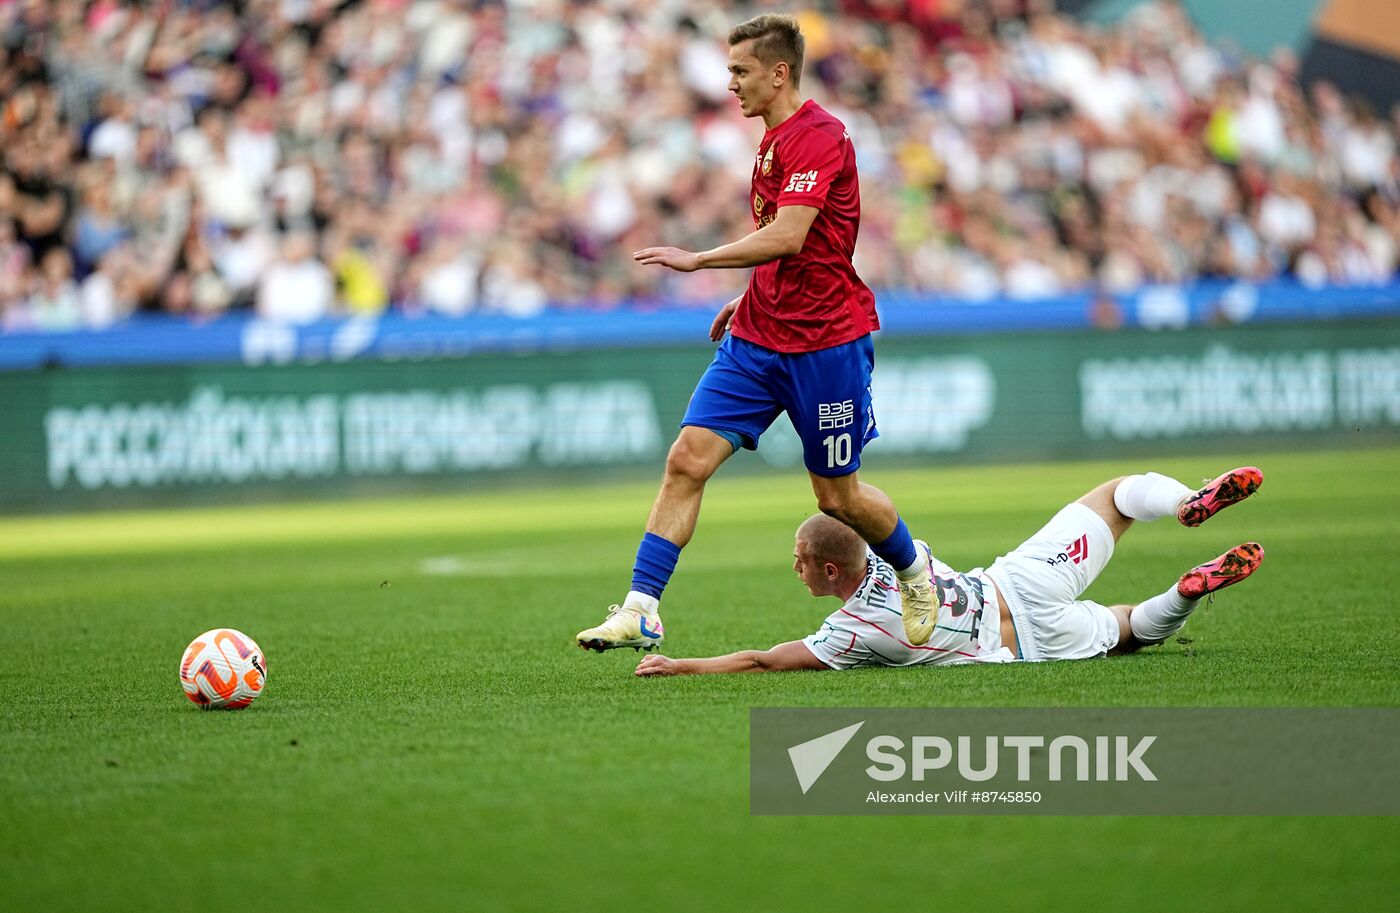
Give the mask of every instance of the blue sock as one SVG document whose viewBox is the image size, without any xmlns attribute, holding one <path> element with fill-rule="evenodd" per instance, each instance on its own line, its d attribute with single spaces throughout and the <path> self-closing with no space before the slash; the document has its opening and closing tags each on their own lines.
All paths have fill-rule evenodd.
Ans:
<svg viewBox="0 0 1400 913">
<path fill-rule="evenodd" d="M 898 571 L 908 568 L 917 562 L 918 557 L 912 537 L 903 519 L 898 517 L 895 529 L 886 539 L 879 543 L 872 543 L 871 547 L 878 557 L 890 564 Z"/>
<path fill-rule="evenodd" d="M 659 599 L 675 568 L 682 549 L 663 537 L 647 532 L 639 545 L 634 566 L 631 589 Z"/>
</svg>

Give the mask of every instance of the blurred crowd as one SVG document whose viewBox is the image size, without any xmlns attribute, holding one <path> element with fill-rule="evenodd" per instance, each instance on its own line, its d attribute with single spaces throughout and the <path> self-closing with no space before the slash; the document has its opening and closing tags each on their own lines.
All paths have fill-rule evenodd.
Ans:
<svg viewBox="0 0 1400 913">
<path fill-rule="evenodd" d="M 105 327 L 140 309 L 203 317 L 242 307 L 276 320 L 303 322 L 334 314 L 489 312 L 529 316 L 545 308 L 708 303 L 739 290 L 744 277 L 724 270 L 681 275 L 633 264 L 630 251 L 660 243 L 702 250 L 752 231 L 746 192 L 762 123 L 743 120 L 725 85 L 728 27 L 779 4 L 677 0 L 0 0 L 0 328 Z M 1302 87 L 1291 51 L 1257 61 L 1205 41 L 1177 5 L 1149 2 L 1106 31 L 1054 12 L 1052 0 L 839 0 L 800 13 L 809 48 L 802 87 L 850 127 L 862 172 L 863 220 L 856 265 L 868 283 L 973 299 L 1026 299 L 1091 288 L 1107 294 L 1210 276 L 1260 280 L 1288 274 L 1309 285 L 1388 282 L 1395 273 L 1400 232 L 1399 111 L 1377 112 L 1323 84 Z"/>
</svg>

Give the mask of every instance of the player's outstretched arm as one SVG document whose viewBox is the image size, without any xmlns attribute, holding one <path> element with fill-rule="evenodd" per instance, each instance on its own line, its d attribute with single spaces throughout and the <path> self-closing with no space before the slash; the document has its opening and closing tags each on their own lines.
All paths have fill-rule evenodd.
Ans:
<svg viewBox="0 0 1400 913">
<path fill-rule="evenodd" d="M 811 226 L 820 210 L 814 207 L 798 205 L 781 206 L 775 220 L 738 241 L 706 251 L 695 253 L 672 247 L 653 247 L 640 250 L 633 254 L 634 260 L 644 265 L 661 265 L 684 273 L 709 268 L 748 268 L 801 252 Z"/>
<path fill-rule="evenodd" d="M 825 670 L 829 668 L 799 640 L 778 645 L 766 651 L 748 650 L 711 658 L 673 659 L 657 654 L 646 656 L 635 670 L 636 675 L 643 676 L 810 670 Z"/>
</svg>

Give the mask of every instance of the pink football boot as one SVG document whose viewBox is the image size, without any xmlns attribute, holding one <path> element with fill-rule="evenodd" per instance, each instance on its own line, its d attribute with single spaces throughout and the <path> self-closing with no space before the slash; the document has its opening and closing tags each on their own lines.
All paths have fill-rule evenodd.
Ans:
<svg viewBox="0 0 1400 913">
<path fill-rule="evenodd" d="M 1179 523 L 1190 528 L 1198 526 L 1221 510 L 1250 496 L 1262 486 L 1263 476 L 1260 469 L 1248 466 L 1232 470 L 1220 476 L 1181 503 L 1177 513 Z"/>
<path fill-rule="evenodd" d="M 1264 557 L 1264 549 L 1258 542 L 1247 542 L 1229 550 L 1214 560 L 1196 567 L 1182 576 L 1177 583 L 1177 592 L 1187 599 L 1199 599 L 1243 580 L 1260 567 Z"/>
</svg>

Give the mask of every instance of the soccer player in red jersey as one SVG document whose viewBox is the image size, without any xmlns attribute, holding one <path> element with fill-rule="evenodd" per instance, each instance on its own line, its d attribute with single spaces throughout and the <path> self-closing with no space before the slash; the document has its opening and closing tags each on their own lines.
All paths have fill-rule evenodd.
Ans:
<svg viewBox="0 0 1400 913">
<path fill-rule="evenodd" d="M 863 445 L 877 436 L 870 391 L 873 356 L 871 332 L 879 327 L 873 296 L 851 264 L 860 221 L 859 184 L 853 145 L 841 121 L 798 93 L 805 45 L 796 18 L 768 13 L 735 27 L 729 35 L 729 85 L 746 117 L 761 117 L 767 127 L 755 160 L 750 201 L 756 230 L 739 241 L 701 252 L 654 246 L 634 253 L 636 262 L 687 272 L 710 268 L 754 268 L 747 291 L 721 309 L 711 327 L 711 339 L 721 342 L 713 362 L 699 382 L 667 459 L 664 477 L 637 554 L 630 592 L 599 626 L 578 633 L 579 646 L 600 651 L 625 646 L 649 650 L 662 643 L 659 598 L 694 530 L 706 481 L 738 448 L 756 449 L 760 435 L 785 411 L 802 440 L 805 461 L 820 511 L 852 527 L 897 574 L 905 628 L 912 643 L 926 642 L 934 605 L 928 562 L 886 494 L 856 478 Z"/>
</svg>

